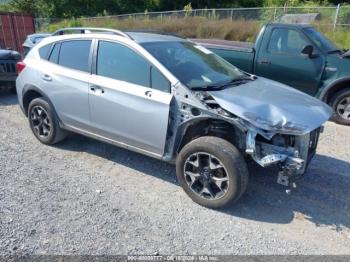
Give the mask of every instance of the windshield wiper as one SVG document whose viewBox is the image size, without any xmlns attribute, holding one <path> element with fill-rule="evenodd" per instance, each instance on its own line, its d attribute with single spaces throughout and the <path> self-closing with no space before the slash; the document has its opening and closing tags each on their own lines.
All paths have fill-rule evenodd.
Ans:
<svg viewBox="0 0 350 262">
<path fill-rule="evenodd" d="M 339 53 L 342 53 L 342 50 L 338 49 L 333 50 L 326 52 L 329 54 Z"/>
<path fill-rule="evenodd" d="M 246 76 L 240 76 L 242 77 L 235 78 L 228 81 L 222 82 L 212 85 L 208 85 L 196 87 L 192 87 L 191 89 L 196 91 L 201 90 L 206 90 L 210 91 L 221 90 L 227 87 L 231 86 L 235 86 L 243 84 L 248 82 L 249 81 L 253 81 L 257 78 Z"/>
</svg>

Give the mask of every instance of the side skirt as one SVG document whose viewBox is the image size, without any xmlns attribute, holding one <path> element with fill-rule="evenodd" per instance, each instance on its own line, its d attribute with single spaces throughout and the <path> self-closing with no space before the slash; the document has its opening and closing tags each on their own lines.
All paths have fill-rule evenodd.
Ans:
<svg viewBox="0 0 350 262">
<path fill-rule="evenodd" d="M 68 131 L 75 133 L 94 139 L 113 145 L 130 150 L 141 154 L 155 158 L 164 161 L 163 156 L 135 147 L 122 142 L 117 141 L 94 133 L 77 128 L 72 126 L 64 125 L 63 124 L 62 128 Z"/>
</svg>

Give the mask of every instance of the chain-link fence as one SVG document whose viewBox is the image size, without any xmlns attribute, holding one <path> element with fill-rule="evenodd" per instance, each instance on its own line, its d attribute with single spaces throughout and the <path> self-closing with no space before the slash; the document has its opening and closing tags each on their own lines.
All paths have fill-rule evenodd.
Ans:
<svg viewBox="0 0 350 262">
<path fill-rule="evenodd" d="M 159 12 L 148 12 L 109 16 L 79 18 L 84 21 L 94 21 L 110 19 L 114 20 L 116 19 L 121 20 L 156 19 L 161 20 L 169 18 L 200 17 L 204 17 L 213 20 L 218 20 L 225 19 L 234 21 L 237 20 L 249 20 L 261 22 L 261 23 L 274 22 L 307 23 L 312 23 L 316 22 L 325 25 L 333 26 L 335 28 L 339 26 L 343 27 L 350 26 L 350 6 L 340 6 L 314 7 L 275 7 L 253 8 L 238 8 L 216 9 L 204 9 L 186 10 Z M 49 24 L 62 21 L 62 19 L 38 18 L 35 22 L 38 31 L 45 31 L 45 30 Z"/>
</svg>

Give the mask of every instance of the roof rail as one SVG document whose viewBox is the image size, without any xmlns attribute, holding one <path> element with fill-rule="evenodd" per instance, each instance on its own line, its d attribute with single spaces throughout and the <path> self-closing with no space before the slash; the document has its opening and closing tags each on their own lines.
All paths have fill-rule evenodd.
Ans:
<svg viewBox="0 0 350 262">
<path fill-rule="evenodd" d="M 81 34 L 86 34 L 96 32 L 107 33 L 111 33 L 113 34 L 122 36 L 130 39 L 133 40 L 133 38 L 127 34 L 119 30 L 104 28 L 84 27 L 66 27 L 68 28 L 63 28 L 59 29 L 52 34 L 52 36 L 62 35 L 67 34 L 72 34 L 76 33 Z"/>
</svg>

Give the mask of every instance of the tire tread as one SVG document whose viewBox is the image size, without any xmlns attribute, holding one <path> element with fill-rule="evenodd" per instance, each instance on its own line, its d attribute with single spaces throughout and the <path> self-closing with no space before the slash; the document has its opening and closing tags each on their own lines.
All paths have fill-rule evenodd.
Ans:
<svg viewBox="0 0 350 262">
<path fill-rule="evenodd" d="M 208 148 L 208 150 L 217 152 L 217 154 L 224 155 L 225 159 L 224 162 L 231 161 L 232 164 L 230 168 L 234 168 L 236 172 L 234 172 L 237 180 L 237 186 L 236 191 L 228 201 L 224 203 L 220 203 L 221 199 L 216 200 L 220 202 L 214 203 L 205 203 L 206 200 L 200 201 L 196 201 L 196 199 L 191 196 L 191 192 L 185 189 L 185 192 L 196 202 L 201 205 L 214 209 L 219 208 L 230 205 L 230 206 L 237 202 L 238 199 L 243 195 L 247 188 L 248 184 L 249 175 L 247 166 L 243 157 L 236 147 L 229 142 L 221 138 L 216 137 L 212 136 L 205 136 L 196 139 L 192 141 L 185 145 L 179 154 L 177 160 L 176 171 L 178 179 L 180 183 L 183 187 L 186 186 L 181 181 L 183 174 L 182 170 L 183 166 L 182 163 L 186 160 L 186 156 L 193 150 L 195 150 L 198 148 Z"/>
</svg>

